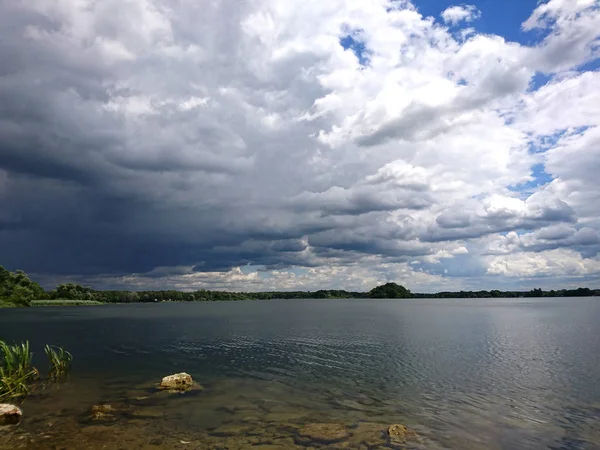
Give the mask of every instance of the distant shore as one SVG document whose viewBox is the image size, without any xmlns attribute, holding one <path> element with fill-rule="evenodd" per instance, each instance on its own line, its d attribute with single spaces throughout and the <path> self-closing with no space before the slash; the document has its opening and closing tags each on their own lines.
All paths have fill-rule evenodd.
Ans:
<svg viewBox="0 0 600 450">
<path fill-rule="evenodd" d="M 528 291 L 504 291 L 496 290 L 464 291 L 429 293 L 413 293 L 402 285 L 390 282 L 375 287 L 367 292 L 348 291 L 337 289 L 310 291 L 233 292 L 201 290 L 186 292 L 174 290 L 149 290 L 139 291 L 117 290 L 98 290 L 71 282 L 60 284 L 50 291 L 46 291 L 37 283 L 33 281 L 22 271 L 11 272 L 0 266 L 0 307 L 57 306 L 89 306 L 110 303 L 151 303 L 169 301 L 181 302 L 289 299 L 323 299 L 376 298 L 398 299 L 415 298 L 490 298 L 569 297 L 600 296 L 600 289 L 593 290 L 589 288 L 566 289 L 545 291 L 539 288 Z"/>
<path fill-rule="evenodd" d="M 204 299 L 199 299 L 191 301 L 187 300 L 165 300 L 147 301 L 143 300 L 131 301 L 109 301 L 87 300 L 54 299 L 32 300 L 29 305 L 21 305 L 0 301 L 0 308 L 46 307 L 90 306 L 100 306 L 112 304 L 117 305 L 135 304 L 174 303 L 211 302 L 236 301 L 242 301 L 300 299 L 337 299 L 370 298 L 365 296 L 357 297 L 318 297 L 314 296 L 290 297 L 279 296 L 268 298 L 257 298 L 253 296 L 245 297 L 237 295 L 233 298 L 220 298 L 208 300 Z M 458 299 L 478 298 L 482 299 L 505 298 L 548 298 L 585 297 L 600 296 L 598 292 L 588 295 L 548 295 L 534 296 L 528 295 L 506 296 L 487 296 L 479 295 L 475 296 L 468 292 L 463 295 L 453 292 L 448 293 L 430 294 L 414 294 L 406 299 L 431 299 L 435 298 Z"/>
<path fill-rule="evenodd" d="M 95 300 L 79 300 L 57 299 L 52 300 L 32 300 L 30 306 L 36 307 L 53 306 L 92 306 L 103 305 L 107 303 Z"/>
</svg>

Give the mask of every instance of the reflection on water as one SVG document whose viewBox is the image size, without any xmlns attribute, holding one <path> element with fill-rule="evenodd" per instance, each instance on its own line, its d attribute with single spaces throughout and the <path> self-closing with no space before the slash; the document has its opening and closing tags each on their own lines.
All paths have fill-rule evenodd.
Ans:
<svg viewBox="0 0 600 450">
<path fill-rule="evenodd" d="M 600 449 L 600 385 L 596 379 L 600 364 L 599 299 L 586 299 L 406 300 L 338 300 L 136 305 L 83 308 L 51 308 L 9 311 L 0 315 L 0 339 L 29 339 L 40 354 L 43 343 L 62 344 L 76 356 L 72 379 L 57 390 L 38 392 L 23 404 L 26 420 L 18 427 L 0 435 L 0 448 L 264 448 L 395 448 L 385 432 L 388 425 L 399 422 L 418 432 L 419 438 L 398 448 L 457 449 Z M 154 385 L 163 375 L 186 370 L 205 386 L 204 392 L 172 396 L 155 391 Z M 303 438 L 303 426 L 313 423 L 341 423 L 346 437 L 339 443 Z M 98 422 L 90 419 L 91 406 L 102 403 L 112 404 L 115 414 Z"/>
</svg>

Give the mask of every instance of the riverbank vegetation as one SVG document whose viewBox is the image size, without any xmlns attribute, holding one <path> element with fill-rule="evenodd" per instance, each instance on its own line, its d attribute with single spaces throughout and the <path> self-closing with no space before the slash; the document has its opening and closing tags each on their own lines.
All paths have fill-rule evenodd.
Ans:
<svg viewBox="0 0 600 450">
<path fill-rule="evenodd" d="M 91 306 L 102 305 L 105 303 L 97 300 L 74 300 L 58 299 L 54 300 L 50 299 L 44 300 L 33 300 L 30 302 L 30 306 Z"/>
<path fill-rule="evenodd" d="M 358 292 L 342 290 L 247 292 L 235 292 L 200 290 L 189 292 L 170 290 L 137 291 L 115 290 L 97 290 L 74 283 L 61 284 L 51 291 L 45 291 L 39 284 L 34 282 L 22 271 L 10 272 L 0 266 L 0 307 L 21 306 L 71 306 L 98 305 L 106 303 L 164 302 L 169 301 L 179 302 L 206 301 L 265 300 L 278 299 L 323 299 L 346 298 L 506 298 L 529 297 L 565 297 L 600 296 L 600 290 L 592 290 L 588 288 L 569 289 L 545 291 L 538 289 L 527 291 L 466 291 L 430 293 L 413 293 L 404 287 L 395 283 L 386 283 L 367 292 Z"/>
<path fill-rule="evenodd" d="M 40 285 L 32 281 L 24 272 L 19 270 L 11 272 L 0 266 L 0 304 L 7 306 L 13 305 L 16 306 L 30 306 L 31 300 L 38 298 L 43 298 L 46 294 Z"/>
<path fill-rule="evenodd" d="M 40 378 L 40 373 L 33 365 L 33 353 L 30 348 L 29 342 L 17 344 L 9 344 L 0 340 L 0 401 L 18 398 L 22 398 L 28 395 L 32 384 Z M 61 347 L 53 346 L 46 346 L 45 351 L 49 363 L 48 376 L 48 381 L 57 381 L 65 377 L 71 368 L 72 360 L 72 355 Z"/>
</svg>

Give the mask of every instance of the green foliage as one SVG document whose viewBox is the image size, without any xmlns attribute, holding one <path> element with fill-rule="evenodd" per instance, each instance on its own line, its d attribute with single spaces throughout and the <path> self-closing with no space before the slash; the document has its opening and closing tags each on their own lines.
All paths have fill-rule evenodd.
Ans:
<svg viewBox="0 0 600 450">
<path fill-rule="evenodd" d="M 91 288 L 82 286 L 75 283 L 70 282 L 68 283 L 60 284 L 50 293 L 50 297 L 53 299 L 80 300 L 94 300 L 94 295 Z"/>
<path fill-rule="evenodd" d="M 11 272 L 0 266 L 0 301 L 13 304 L 17 306 L 29 306 L 32 299 L 45 297 L 45 293 L 40 285 L 30 280 L 28 276 L 24 272 L 19 270 Z"/>
<path fill-rule="evenodd" d="M 50 380 L 58 381 L 66 376 L 70 369 L 73 360 L 72 355 L 61 347 L 46 345 L 44 350 L 49 362 L 49 374 L 48 376 Z"/>
<path fill-rule="evenodd" d="M 0 340 L 0 400 L 5 399 L 25 396 L 29 393 L 27 383 L 33 380 L 39 376 L 38 372 L 32 365 L 32 361 L 33 353 L 30 351 L 29 342 L 18 344 L 10 345 Z"/>
<path fill-rule="evenodd" d="M 164 290 L 160 291 L 142 291 L 132 294 L 138 294 L 133 298 L 130 291 L 95 291 L 96 299 L 103 302 L 114 303 L 127 303 L 135 301 L 144 302 L 169 302 L 192 301 L 228 301 L 251 300 L 292 299 L 316 299 L 339 298 L 363 298 L 367 296 L 365 293 L 357 292 L 351 292 L 343 290 L 320 290 L 315 292 L 305 291 L 283 291 L 261 292 L 234 292 L 201 290 L 190 293 L 172 290 Z"/>
<path fill-rule="evenodd" d="M 402 286 L 395 283 L 387 283 L 372 289 L 369 293 L 369 298 L 410 298 L 411 294 L 409 290 Z"/>
</svg>

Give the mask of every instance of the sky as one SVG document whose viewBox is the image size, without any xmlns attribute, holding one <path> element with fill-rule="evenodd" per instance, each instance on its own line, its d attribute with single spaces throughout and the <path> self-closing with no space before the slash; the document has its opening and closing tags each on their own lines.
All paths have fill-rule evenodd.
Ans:
<svg viewBox="0 0 600 450">
<path fill-rule="evenodd" d="M 12 270 L 21 268 L 46 287 L 70 280 L 102 289 L 224 289 L 242 291 L 340 289 L 363 291 L 392 280 L 414 291 L 600 287 L 600 0 L 484 0 L 460 3 L 443 0 L 39 0 L 0 2 L 0 264 Z"/>
</svg>

